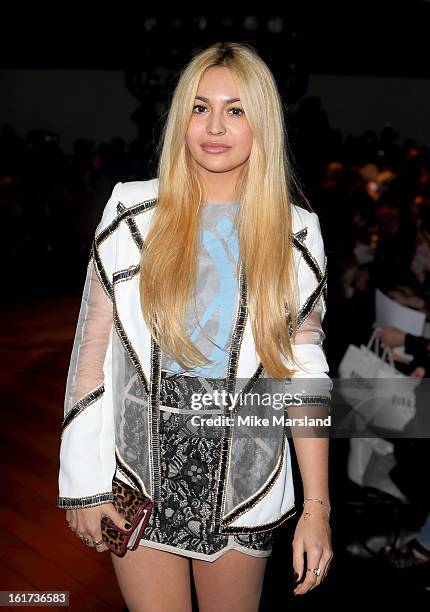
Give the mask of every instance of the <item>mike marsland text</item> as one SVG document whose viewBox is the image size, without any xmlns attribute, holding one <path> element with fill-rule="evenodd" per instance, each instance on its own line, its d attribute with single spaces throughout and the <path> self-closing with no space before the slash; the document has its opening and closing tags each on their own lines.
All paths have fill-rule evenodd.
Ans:
<svg viewBox="0 0 430 612">
<path fill-rule="evenodd" d="M 285 415 L 273 415 L 269 418 L 252 415 L 243 416 L 239 415 L 231 416 L 221 415 L 213 417 L 206 417 L 202 415 L 196 415 L 191 418 L 192 425 L 197 426 L 202 425 L 218 427 L 242 425 L 248 427 L 267 427 L 277 425 L 283 425 L 292 427 L 309 426 L 313 427 L 318 426 L 331 426 L 331 414 L 323 418 L 316 418 L 305 416 L 298 418 L 290 418 Z"/>
</svg>

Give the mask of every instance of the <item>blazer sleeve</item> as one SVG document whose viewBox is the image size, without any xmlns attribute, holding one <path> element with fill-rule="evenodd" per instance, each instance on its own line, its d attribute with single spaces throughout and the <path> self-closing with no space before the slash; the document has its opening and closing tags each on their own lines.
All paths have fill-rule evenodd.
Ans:
<svg viewBox="0 0 430 612">
<path fill-rule="evenodd" d="M 116 469 L 111 367 L 112 363 L 113 303 L 109 289 L 112 283 L 113 265 L 115 257 L 114 238 L 110 230 L 116 215 L 116 208 L 122 183 L 117 183 L 104 209 L 101 220 L 95 232 L 87 270 L 69 363 L 64 400 L 64 417 L 61 427 L 59 483 L 59 494 L 56 500 L 56 506 L 64 509 L 89 507 L 113 501 L 112 479 Z M 101 244 L 107 245 L 108 236 L 111 241 L 107 249 L 104 245 L 106 256 L 103 262 L 100 256 Z"/>
<path fill-rule="evenodd" d="M 311 212 L 307 222 L 307 237 L 300 244 L 300 255 L 298 267 L 299 311 L 298 329 L 292 341 L 294 357 L 299 360 L 300 366 L 294 377 L 302 390 L 302 395 L 308 404 L 322 404 L 329 407 L 330 403 L 333 384 L 328 374 L 329 368 L 323 346 L 324 341 L 326 336 L 322 328 L 322 322 L 326 313 L 327 285 L 327 259 L 319 219 L 316 213 Z"/>
</svg>

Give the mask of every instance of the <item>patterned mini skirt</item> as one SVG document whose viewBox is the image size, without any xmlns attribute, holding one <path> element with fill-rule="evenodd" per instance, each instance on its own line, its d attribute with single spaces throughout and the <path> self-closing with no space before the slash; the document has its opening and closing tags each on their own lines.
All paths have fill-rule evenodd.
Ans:
<svg viewBox="0 0 430 612">
<path fill-rule="evenodd" d="M 190 422 L 196 411 L 191 408 L 189 399 L 192 393 L 208 392 L 208 387 L 221 389 L 226 379 L 213 379 L 172 373 L 162 369 L 160 395 L 160 423 L 161 483 L 162 509 L 154 508 L 139 544 L 194 558 L 213 561 L 233 548 L 251 556 L 268 557 L 272 552 L 274 529 L 258 533 L 230 535 L 215 534 L 210 524 L 215 503 L 216 473 L 220 455 L 221 441 L 219 436 L 207 435 L 202 430 L 203 425 L 197 427 Z M 199 411 L 209 409 L 203 406 Z"/>
</svg>

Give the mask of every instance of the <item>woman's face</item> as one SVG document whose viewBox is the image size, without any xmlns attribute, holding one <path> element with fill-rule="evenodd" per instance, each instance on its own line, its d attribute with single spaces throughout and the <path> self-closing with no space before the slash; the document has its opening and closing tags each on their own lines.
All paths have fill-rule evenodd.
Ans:
<svg viewBox="0 0 430 612">
<path fill-rule="evenodd" d="M 197 92 L 194 106 L 186 135 L 186 142 L 191 155 L 197 164 L 204 170 L 208 172 L 227 172 L 238 168 L 244 164 L 250 155 L 253 139 L 253 135 L 239 98 L 239 94 L 229 68 L 223 67 L 210 67 L 201 78 Z M 226 148 L 218 149 L 205 149 L 204 144 L 213 142 L 220 143 Z"/>
</svg>

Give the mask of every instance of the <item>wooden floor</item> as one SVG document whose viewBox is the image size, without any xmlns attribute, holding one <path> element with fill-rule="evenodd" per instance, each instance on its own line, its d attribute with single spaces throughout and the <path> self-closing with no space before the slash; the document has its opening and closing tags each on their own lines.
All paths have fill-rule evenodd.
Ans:
<svg viewBox="0 0 430 612">
<path fill-rule="evenodd" d="M 2 425 L 0 429 L 0 446 L 2 453 L 0 500 L 0 590 L 69 590 L 70 608 L 74 610 L 121 611 L 125 608 L 113 571 L 109 552 L 99 553 L 83 544 L 67 527 L 64 510 L 56 508 L 60 431 L 63 415 L 63 396 L 68 363 L 80 301 L 72 298 L 38 300 L 17 306 L 8 306 L 2 313 L 2 337 L 0 351 L 0 381 L 2 396 Z M 59 606 L 52 609 L 65 609 Z"/>
</svg>

